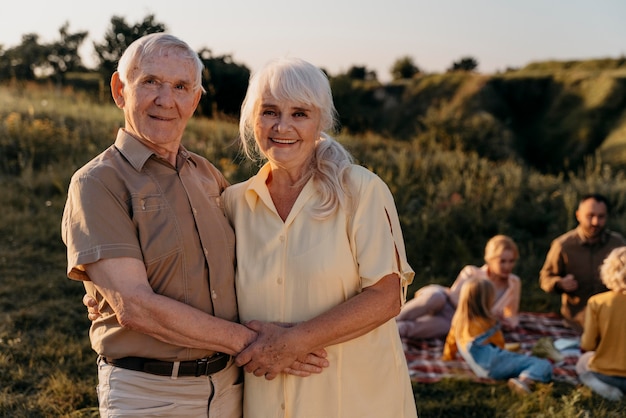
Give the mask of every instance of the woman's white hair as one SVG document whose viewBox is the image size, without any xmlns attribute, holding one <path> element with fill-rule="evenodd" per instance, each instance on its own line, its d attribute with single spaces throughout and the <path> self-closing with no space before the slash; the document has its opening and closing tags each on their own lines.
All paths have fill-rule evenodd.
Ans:
<svg viewBox="0 0 626 418">
<path fill-rule="evenodd" d="M 316 144 L 315 151 L 309 169 L 300 181 L 305 182 L 312 177 L 315 185 L 321 197 L 320 203 L 314 210 L 314 217 L 321 219 L 328 217 L 340 206 L 347 210 L 351 210 L 351 195 L 347 172 L 352 163 L 352 158 L 342 145 L 326 132 L 336 129 L 336 110 L 334 106 L 329 80 L 322 70 L 308 62 L 298 58 L 285 57 L 271 61 L 251 76 L 248 89 L 241 108 L 239 134 L 243 150 L 250 159 L 257 161 L 265 159 L 254 137 L 254 123 L 257 116 L 256 110 L 264 94 L 270 94 L 275 100 L 300 103 L 314 107 L 320 111 L 320 137 Z"/>
<path fill-rule="evenodd" d="M 622 246 L 614 249 L 605 259 L 600 268 L 600 272 L 601 280 L 608 289 L 626 294 L 626 246 Z"/>
<path fill-rule="evenodd" d="M 195 82 L 193 88 L 194 91 L 200 90 L 205 91 L 202 85 L 202 76 L 204 65 L 198 54 L 186 43 L 180 39 L 172 35 L 164 33 L 154 33 L 143 36 L 131 43 L 124 52 L 118 62 L 117 70 L 121 81 L 126 85 L 132 79 L 134 71 L 140 67 L 142 61 L 146 56 L 155 55 L 159 56 L 174 50 L 180 52 L 194 64 L 195 70 Z"/>
</svg>

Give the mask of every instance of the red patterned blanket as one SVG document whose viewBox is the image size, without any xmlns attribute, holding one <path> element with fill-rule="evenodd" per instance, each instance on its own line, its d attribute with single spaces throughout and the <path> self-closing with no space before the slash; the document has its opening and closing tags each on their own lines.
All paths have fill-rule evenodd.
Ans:
<svg viewBox="0 0 626 418">
<path fill-rule="evenodd" d="M 490 383 L 495 381 L 490 379 L 477 377 L 459 355 L 456 360 L 445 362 L 441 360 L 444 345 L 442 340 L 433 339 L 429 340 L 403 340 L 404 349 L 412 382 L 431 383 L 437 382 L 444 378 L 460 378 L 471 379 L 478 382 Z M 520 312 L 520 323 L 517 329 L 512 332 L 504 332 L 506 343 L 520 343 L 520 353 L 530 354 L 532 348 L 539 338 L 547 336 L 551 337 L 556 341 L 566 342 L 572 340 L 579 340 L 580 336 L 577 332 L 565 327 L 557 314 Z M 560 353 L 565 357 L 562 361 L 554 364 L 554 380 L 567 382 L 575 385 L 579 383 L 575 370 L 575 366 L 580 354 L 579 347 L 564 349 Z"/>
</svg>

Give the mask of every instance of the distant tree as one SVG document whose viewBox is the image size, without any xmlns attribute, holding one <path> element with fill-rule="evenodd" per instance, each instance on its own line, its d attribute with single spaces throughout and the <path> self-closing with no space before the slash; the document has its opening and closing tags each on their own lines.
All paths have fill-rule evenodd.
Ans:
<svg viewBox="0 0 626 418">
<path fill-rule="evenodd" d="M 408 79 L 412 78 L 416 74 L 421 72 L 419 68 L 415 65 L 413 59 L 407 55 L 396 60 L 391 68 L 391 73 L 393 80 Z"/>
<path fill-rule="evenodd" d="M 375 95 L 380 83 L 363 82 L 362 80 L 352 78 L 347 74 L 340 74 L 330 79 L 330 83 L 333 94 L 333 99 L 339 115 L 339 123 L 342 130 L 353 133 L 363 133 L 369 131 L 375 131 L 377 126 L 380 121 L 380 110 L 381 104 Z"/>
<path fill-rule="evenodd" d="M 105 38 L 103 42 L 99 44 L 95 42 L 93 43 L 96 54 L 99 60 L 98 70 L 105 79 L 109 79 L 115 70 L 120 57 L 127 47 L 135 40 L 145 35 L 152 33 L 166 32 L 166 25 L 155 21 L 155 15 L 148 15 L 142 21 L 131 26 L 126 22 L 124 17 L 118 16 L 113 16 L 110 21 L 111 25 L 105 34 Z"/>
<path fill-rule="evenodd" d="M 448 72 L 463 71 L 470 72 L 476 70 L 478 64 L 477 60 L 472 57 L 464 57 L 459 60 L 454 62 L 451 67 L 447 70 Z"/>
<path fill-rule="evenodd" d="M 235 117 L 239 116 L 240 108 L 247 88 L 250 75 L 250 71 L 246 66 L 235 63 L 230 55 L 226 55 L 214 57 L 210 49 L 204 48 L 198 53 L 205 66 L 205 71 L 203 84 L 207 92 L 202 98 L 200 103 L 199 110 L 201 114 L 211 117 L 217 114 L 223 114 Z"/>
<path fill-rule="evenodd" d="M 3 79 L 10 78 L 20 80 L 36 80 L 37 70 L 47 66 L 46 55 L 46 46 L 39 44 L 39 35 L 32 33 L 22 36 L 22 44 L 2 51 L 0 58 L 0 75 Z"/>
<path fill-rule="evenodd" d="M 47 52 L 47 60 L 52 70 L 53 75 L 59 83 L 64 81 L 66 73 L 72 71 L 82 71 L 84 68 L 78 50 L 88 34 L 88 32 L 83 32 L 69 33 L 69 23 L 67 21 L 59 30 L 60 38 L 61 39 L 46 46 Z"/>
<path fill-rule="evenodd" d="M 347 72 L 346 74 L 350 79 L 355 80 L 359 80 L 368 81 L 377 80 L 377 76 L 376 72 L 372 70 L 368 70 L 365 66 L 352 66 Z"/>
<path fill-rule="evenodd" d="M 346 75 L 351 79 L 361 80 L 365 80 L 366 72 L 366 67 L 362 66 L 353 66 L 347 71 Z"/>
</svg>

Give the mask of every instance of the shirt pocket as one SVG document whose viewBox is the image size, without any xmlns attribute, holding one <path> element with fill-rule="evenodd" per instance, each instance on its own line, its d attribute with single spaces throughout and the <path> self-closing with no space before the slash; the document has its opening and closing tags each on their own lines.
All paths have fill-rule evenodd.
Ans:
<svg viewBox="0 0 626 418">
<path fill-rule="evenodd" d="M 165 198 L 159 194 L 133 194 L 131 197 L 131 204 L 133 216 L 133 220 L 136 226 L 139 241 L 143 254 L 145 264 L 150 264 L 157 260 L 171 255 L 180 249 L 178 235 L 176 231 L 176 223 L 170 206 Z"/>
</svg>

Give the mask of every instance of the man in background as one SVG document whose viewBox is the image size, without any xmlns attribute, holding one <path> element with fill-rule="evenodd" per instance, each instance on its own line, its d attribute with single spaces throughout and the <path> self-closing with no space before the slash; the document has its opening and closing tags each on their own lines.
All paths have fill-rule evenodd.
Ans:
<svg viewBox="0 0 626 418">
<path fill-rule="evenodd" d="M 582 331 L 584 320 L 584 311 L 589 297 L 598 293 L 607 291 L 599 276 L 599 268 L 606 256 L 615 248 L 626 244 L 622 235 L 608 230 L 606 226 L 609 210 L 608 200 L 600 194 L 587 194 L 580 199 L 576 215 L 578 226 L 555 239 L 552 244 L 540 273 L 540 286 L 546 292 L 560 293 L 562 298 L 561 312 L 567 325 L 576 330 Z"/>
</svg>

